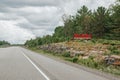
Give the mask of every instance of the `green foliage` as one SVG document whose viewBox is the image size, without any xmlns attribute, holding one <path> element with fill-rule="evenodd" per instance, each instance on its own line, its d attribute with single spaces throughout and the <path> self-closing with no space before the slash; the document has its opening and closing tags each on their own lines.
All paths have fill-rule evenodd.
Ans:
<svg viewBox="0 0 120 80">
<path fill-rule="evenodd" d="M 120 50 L 113 50 L 112 53 L 118 55 L 120 55 Z"/>
<path fill-rule="evenodd" d="M 72 61 L 74 63 L 76 63 L 78 61 L 78 57 L 74 57 Z"/>
<path fill-rule="evenodd" d="M 0 41 L 0 46 L 5 45 L 9 45 L 11 44 L 6 41 Z"/>
<path fill-rule="evenodd" d="M 120 48 L 119 50 L 116 46 L 112 46 L 112 45 L 108 47 L 108 50 L 110 50 L 110 54 L 120 55 Z"/>
<path fill-rule="evenodd" d="M 88 59 L 81 59 L 77 62 L 80 64 L 82 64 L 89 67 L 94 68 L 99 68 L 100 66 L 100 64 L 99 63 L 94 61 L 94 60 L 90 58 Z"/>
<path fill-rule="evenodd" d="M 116 45 L 120 45 L 120 41 L 116 40 L 112 40 L 102 39 L 97 39 L 96 41 L 97 43 L 108 44 L 113 46 Z"/>
<path fill-rule="evenodd" d="M 63 53 L 62 56 L 65 57 L 70 57 L 70 53 L 68 51 L 67 53 Z"/>
<path fill-rule="evenodd" d="M 77 25 L 80 26 L 78 28 L 79 32 L 76 33 L 92 33 L 90 31 L 92 19 L 92 14 L 91 10 L 89 10 L 86 6 L 82 6 L 80 10 L 77 11 L 76 18 Z"/>
<path fill-rule="evenodd" d="M 108 50 L 113 51 L 113 50 L 117 50 L 117 47 L 115 46 L 110 46 L 109 45 Z"/>
<path fill-rule="evenodd" d="M 97 7 L 99 8 L 95 11 L 94 11 L 93 16 L 93 20 L 92 24 L 93 22 L 92 26 L 91 30 L 92 28 L 92 35 L 93 33 L 95 37 L 101 37 L 105 35 L 105 34 L 108 30 L 107 31 L 107 26 L 110 26 L 106 23 L 109 23 L 108 17 L 109 19 L 110 15 L 109 17 L 110 13 L 109 12 L 106 8 L 102 7 Z"/>
<path fill-rule="evenodd" d="M 29 47 L 33 47 L 37 46 L 37 40 L 35 38 L 34 40 L 32 39 L 28 41 L 26 41 L 25 45 Z"/>
<path fill-rule="evenodd" d="M 55 32 L 53 35 L 53 37 L 64 37 L 65 36 L 64 33 L 64 27 L 63 26 L 60 26 L 56 27 L 56 28 L 54 32 Z"/>
</svg>

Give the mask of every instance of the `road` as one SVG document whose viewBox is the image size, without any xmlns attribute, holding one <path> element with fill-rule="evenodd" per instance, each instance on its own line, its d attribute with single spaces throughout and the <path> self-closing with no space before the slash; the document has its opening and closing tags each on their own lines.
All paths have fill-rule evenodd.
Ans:
<svg viewBox="0 0 120 80">
<path fill-rule="evenodd" d="M 0 80 L 110 80 L 106 78 L 89 72 L 85 71 L 82 69 L 77 68 L 53 59 L 47 57 L 28 50 L 20 47 L 11 47 L 7 48 L 0 48 Z"/>
</svg>

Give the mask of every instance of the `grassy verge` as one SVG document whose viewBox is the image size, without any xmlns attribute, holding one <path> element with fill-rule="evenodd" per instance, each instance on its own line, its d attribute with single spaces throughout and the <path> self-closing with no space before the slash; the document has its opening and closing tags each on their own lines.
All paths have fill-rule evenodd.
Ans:
<svg viewBox="0 0 120 80">
<path fill-rule="evenodd" d="M 66 53 L 61 54 L 57 54 L 53 52 L 44 51 L 36 48 L 29 48 L 29 49 L 38 53 L 39 53 L 50 56 L 59 58 L 64 60 L 69 61 L 73 63 L 74 63 L 88 67 L 102 71 L 107 72 L 105 73 L 110 73 L 114 75 L 120 76 L 120 66 L 114 66 L 110 65 L 110 66 L 107 65 L 103 62 L 95 62 L 92 57 L 90 57 L 87 59 L 80 59 L 77 57 L 70 57 L 70 55 Z"/>
</svg>

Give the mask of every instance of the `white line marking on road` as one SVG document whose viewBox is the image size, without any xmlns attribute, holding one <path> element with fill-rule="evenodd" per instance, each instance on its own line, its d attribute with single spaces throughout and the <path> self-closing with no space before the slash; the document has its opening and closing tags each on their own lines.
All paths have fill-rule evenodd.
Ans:
<svg viewBox="0 0 120 80">
<path fill-rule="evenodd" d="M 23 52 L 21 53 L 25 56 L 24 57 L 28 58 L 27 59 L 38 71 L 44 76 L 46 80 L 51 80 L 44 74 L 46 73 L 41 72 L 43 71 L 39 69 L 37 65 L 36 66 L 34 62 L 33 64 L 33 61 Z"/>
</svg>

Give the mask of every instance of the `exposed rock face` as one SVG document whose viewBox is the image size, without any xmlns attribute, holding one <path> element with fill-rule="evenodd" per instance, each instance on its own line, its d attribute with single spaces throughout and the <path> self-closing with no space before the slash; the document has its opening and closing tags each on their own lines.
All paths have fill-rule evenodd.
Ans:
<svg viewBox="0 0 120 80">
<path fill-rule="evenodd" d="M 60 54 L 66 52 L 67 48 L 63 46 L 60 44 L 48 44 L 50 45 L 46 45 L 40 46 L 40 50 L 41 49 L 52 52 Z"/>
<path fill-rule="evenodd" d="M 107 54 L 107 55 L 110 54 L 110 50 L 107 48 L 111 46 L 109 45 L 107 45 L 100 43 L 95 44 L 90 42 L 84 42 L 70 41 L 71 42 L 56 43 L 45 45 L 40 46 L 39 48 L 46 51 L 55 53 L 56 54 L 69 54 L 70 57 L 74 57 L 77 56 L 79 60 L 80 59 L 86 59 L 91 58 L 95 61 L 99 62 L 104 61 L 106 56 L 104 55 Z M 120 49 L 118 44 L 117 48 Z"/>
<path fill-rule="evenodd" d="M 71 57 L 73 57 L 77 55 L 88 56 L 92 56 L 90 55 L 94 56 L 97 56 L 98 54 L 101 55 L 106 52 L 107 52 L 107 46 L 101 45 L 102 44 L 97 45 L 99 44 L 96 45 L 83 43 L 82 44 L 78 42 L 64 42 L 62 43 L 56 43 L 45 45 L 40 46 L 40 49 L 47 50 L 45 51 L 53 52 L 57 54 L 61 54 L 67 52 L 69 52 Z"/>
</svg>

